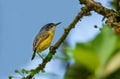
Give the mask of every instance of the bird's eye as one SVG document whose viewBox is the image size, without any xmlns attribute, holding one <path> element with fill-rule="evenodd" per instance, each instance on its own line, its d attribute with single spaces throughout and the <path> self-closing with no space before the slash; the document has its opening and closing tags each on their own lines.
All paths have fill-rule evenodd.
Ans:
<svg viewBox="0 0 120 79">
<path fill-rule="evenodd" d="M 50 25 L 50 28 L 54 27 L 52 26 L 54 25 Z"/>
</svg>

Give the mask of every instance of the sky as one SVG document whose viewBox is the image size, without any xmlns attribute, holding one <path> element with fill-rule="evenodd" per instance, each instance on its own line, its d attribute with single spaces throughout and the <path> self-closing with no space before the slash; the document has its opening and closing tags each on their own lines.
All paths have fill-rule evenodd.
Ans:
<svg viewBox="0 0 120 79">
<path fill-rule="evenodd" d="M 48 23 L 55 22 L 53 23 L 62 22 L 56 29 L 55 36 L 53 40 L 52 45 L 56 42 L 63 33 L 64 32 L 64 28 L 70 24 L 79 11 L 81 7 L 78 0 L 32 0 L 0 0 L 0 37 L 1 35 L 0 42 L 0 63 L 1 61 L 0 68 L 0 79 L 8 79 L 9 74 L 10 75 L 14 75 L 14 70 L 17 69 L 25 68 L 29 69 L 34 68 L 39 64 L 39 59 L 37 58 L 33 61 L 30 60 L 33 52 L 32 50 L 32 46 L 34 38 L 39 31 L 42 26 Z M 77 23 L 76 28 L 72 30 L 67 38 L 67 41 L 71 44 L 69 45 L 74 46 L 76 42 L 84 42 L 89 40 L 93 38 L 99 31 L 99 30 L 94 28 L 93 26 L 96 25 L 101 26 L 102 23 L 101 22 L 102 16 L 97 14 L 93 12 L 93 15 L 90 17 L 84 17 L 81 21 Z M 50 72 L 51 71 L 52 71 L 51 67 L 53 67 L 53 65 L 56 61 L 58 66 L 56 67 L 54 73 L 56 70 L 57 72 L 60 67 L 60 62 L 62 61 L 56 60 L 52 60 L 47 66 L 46 71 Z M 95 1 L 102 2 L 103 5 L 106 6 L 107 2 L 106 0 L 97 0 Z M 62 74 L 60 72 L 59 75 L 64 75 L 64 70 L 61 70 Z M 49 78 L 44 78 L 47 79 Z"/>
</svg>

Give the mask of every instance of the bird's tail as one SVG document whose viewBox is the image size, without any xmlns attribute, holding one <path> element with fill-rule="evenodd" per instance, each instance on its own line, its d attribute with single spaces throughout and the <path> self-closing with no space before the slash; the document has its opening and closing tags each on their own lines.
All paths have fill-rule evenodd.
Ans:
<svg viewBox="0 0 120 79">
<path fill-rule="evenodd" d="M 35 54 L 37 53 L 34 52 L 31 59 L 32 61 L 35 57 Z"/>
</svg>

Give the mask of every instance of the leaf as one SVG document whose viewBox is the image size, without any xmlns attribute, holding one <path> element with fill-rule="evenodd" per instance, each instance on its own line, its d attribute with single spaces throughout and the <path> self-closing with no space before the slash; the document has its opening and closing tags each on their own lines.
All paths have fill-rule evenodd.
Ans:
<svg viewBox="0 0 120 79">
<path fill-rule="evenodd" d="M 18 73 L 19 73 L 19 69 L 18 71 L 17 69 L 13 72 Z"/>
<path fill-rule="evenodd" d="M 31 71 L 24 69 L 22 69 L 22 73 L 25 74 L 27 74 Z"/>
<path fill-rule="evenodd" d="M 120 51 L 118 52 L 116 52 L 118 53 L 114 55 L 110 60 L 104 70 L 104 71 L 103 75 L 106 76 L 107 76 L 114 72 L 118 69 L 120 68 Z"/>
<path fill-rule="evenodd" d="M 63 79 L 91 79 L 93 78 L 89 78 L 91 77 L 93 73 L 91 72 L 87 69 L 85 68 L 87 67 L 83 66 L 79 63 L 75 63 L 73 64 L 68 66 L 65 74 L 65 78 Z"/>
<path fill-rule="evenodd" d="M 99 59 L 95 52 L 90 48 L 87 46 L 83 44 L 77 44 L 76 48 L 72 51 L 73 53 L 73 55 L 77 62 L 79 62 L 79 63 L 84 65 L 86 67 L 91 71 L 93 71 L 97 69 L 100 63 L 99 64 Z"/>
<path fill-rule="evenodd" d="M 111 28 L 107 26 L 104 26 L 101 31 L 101 32 L 92 42 L 93 48 L 97 53 L 100 59 L 102 65 L 105 65 L 109 58 L 113 53 L 115 49 L 116 42 L 117 38 L 115 34 Z"/>
<path fill-rule="evenodd" d="M 100 33 L 92 40 L 85 43 L 82 43 L 76 44 L 76 48 L 69 52 L 72 52 L 74 57 L 76 61 L 88 68 L 89 70 L 94 71 L 96 72 L 94 72 L 97 77 L 100 75 L 103 76 L 101 75 L 104 68 L 110 59 L 110 57 L 114 54 L 117 49 L 119 49 L 120 51 L 120 37 L 118 40 L 118 38 L 113 29 L 112 29 L 108 26 L 104 25 L 103 28 L 102 28 Z"/>
<path fill-rule="evenodd" d="M 11 79 L 14 77 L 12 76 L 7 77 L 10 79 Z"/>
<path fill-rule="evenodd" d="M 24 74 L 26 70 L 24 69 L 22 69 L 22 73 Z"/>
<path fill-rule="evenodd" d="M 116 45 L 116 49 L 120 50 L 120 34 L 117 35 L 117 39 L 116 42 L 117 40 Z"/>
</svg>

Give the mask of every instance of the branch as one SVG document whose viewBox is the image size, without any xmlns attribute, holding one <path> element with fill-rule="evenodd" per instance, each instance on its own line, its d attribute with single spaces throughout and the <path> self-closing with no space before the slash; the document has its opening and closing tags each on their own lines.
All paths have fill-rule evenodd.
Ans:
<svg viewBox="0 0 120 79">
<path fill-rule="evenodd" d="M 100 4 L 102 3 L 96 2 L 93 0 L 79 0 L 80 2 L 80 4 L 86 4 L 84 5 L 90 7 L 91 12 L 92 10 L 105 17 L 106 19 L 107 17 L 106 24 L 108 24 L 108 26 L 111 26 L 115 28 L 120 27 L 120 24 L 117 22 L 120 22 L 120 16 L 118 12 L 111 9 L 105 8 L 105 7 Z"/>
</svg>

